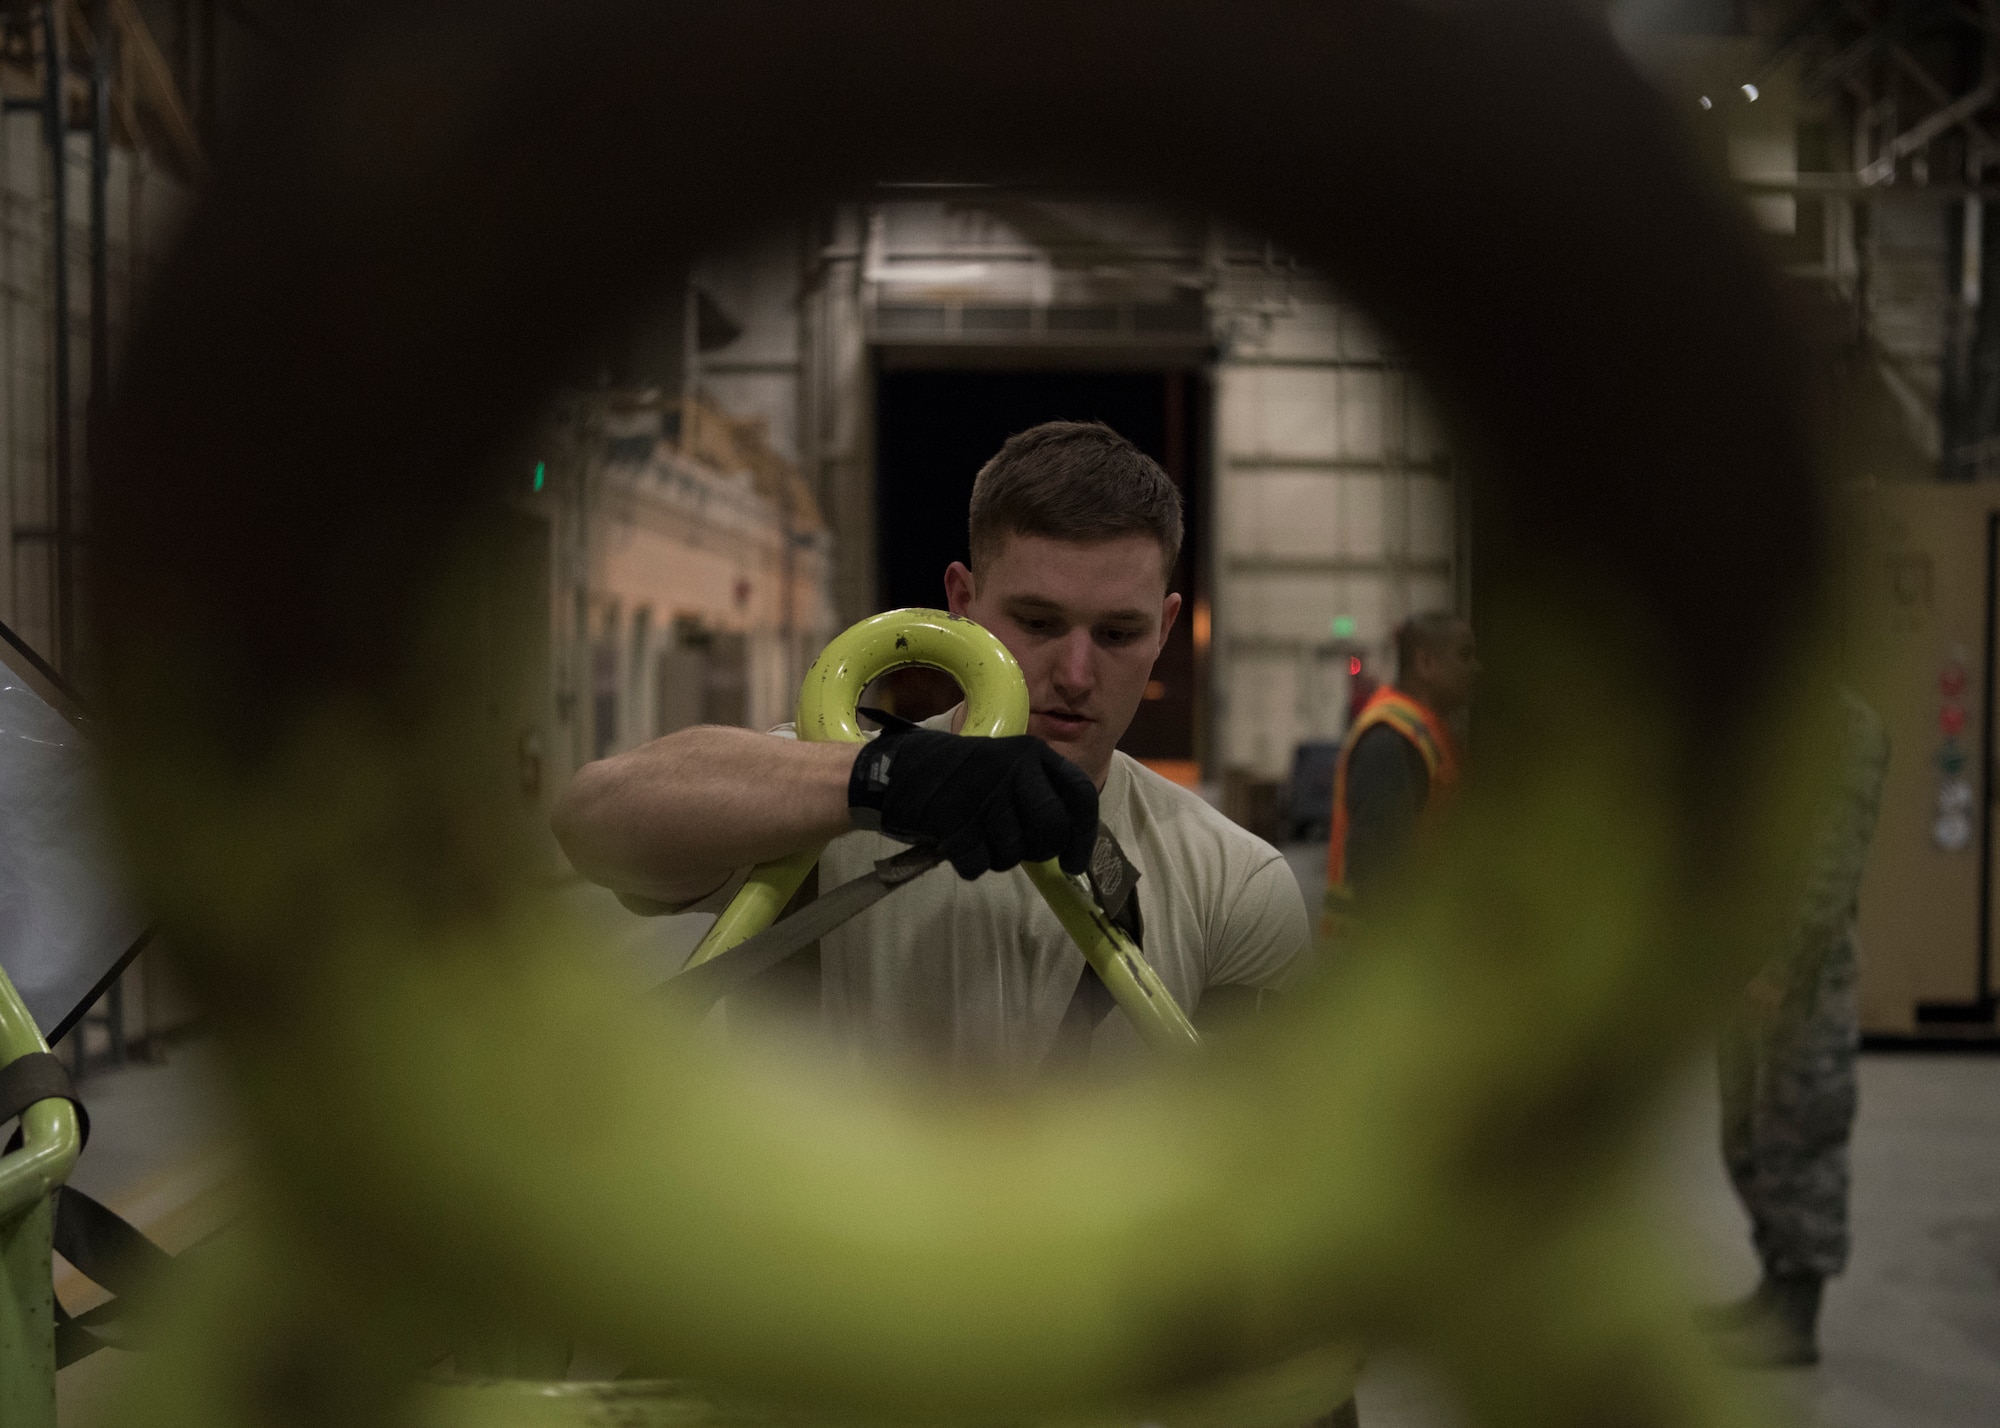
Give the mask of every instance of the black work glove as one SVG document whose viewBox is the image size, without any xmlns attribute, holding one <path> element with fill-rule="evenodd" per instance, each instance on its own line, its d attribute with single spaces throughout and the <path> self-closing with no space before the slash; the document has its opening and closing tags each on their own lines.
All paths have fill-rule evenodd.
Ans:
<svg viewBox="0 0 2000 1428">
<path fill-rule="evenodd" d="M 1034 736 L 970 737 L 929 730 L 867 709 L 884 730 L 856 756 L 847 798 L 855 823 L 905 841 L 935 846 L 964 880 L 1055 856 L 1066 873 L 1083 873 L 1089 868 L 1098 828 L 1098 791 L 1082 771 Z"/>
</svg>

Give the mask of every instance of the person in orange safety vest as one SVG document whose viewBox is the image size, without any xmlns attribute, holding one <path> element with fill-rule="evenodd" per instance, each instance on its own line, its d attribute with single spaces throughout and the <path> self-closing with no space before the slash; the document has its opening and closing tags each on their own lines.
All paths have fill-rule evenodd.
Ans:
<svg viewBox="0 0 2000 1428">
<path fill-rule="evenodd" d="M 1369 697 L 1350 727 L 1336 765 L 1326 909 L 1321 931 L 1331 933 L 1401 860 L 1418 828 L 1447 803 L 1461 775 L 1462 762 L 1447 720 L 1471 704 L 1480 670 L 1473 633 L 1467 621 L 1446 612 L 1414 615 L 1396 629 L 1398 678 Z"/>
</svg>

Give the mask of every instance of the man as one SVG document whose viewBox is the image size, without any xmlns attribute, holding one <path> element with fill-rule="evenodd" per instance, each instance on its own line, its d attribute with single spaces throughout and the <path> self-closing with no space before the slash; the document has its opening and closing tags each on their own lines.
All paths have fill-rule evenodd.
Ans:
<svg viewBox="0 0 2000 1428">
<path fill-rule="evenodd" d="M 1409 617 L 1395 632 L 1398 666 L 1395 684 L 1376 690 L 1351 724 L 1336 769 L 1328 875 L 1327 930 L 1332 932 L 1352 908 L 1364 905 L 1402 859 L 1419 825 L 1448 799 L 1460 773 L 1460 759 L 1447 720 L 1471 705 L 1480 668 L 1473 633 L 1466 621 L 1444 612 Z"/>
<path fill-rule="evenodd" d="M 1086 1051 L 1139 1047 L 1131 1024 L 1109 1010 L 1078 952 L 1017 864 L 1060 855 L 1071 872 L 1089 863 L 1101 820 L 1141 875 L 1132 901 L 1144 953 L 1182 1006 L 1202 1022 L 1285 982 L 1308 939 L 1303 901 L 1280 853 L 1213 812 L 1205 802 L 1117 751 L 1183 600 L 1167 588 L 1183 536 L 1179 494 L 1157 465 L 1103 424 L 1054 422 L 1015 435 L 976 477 L 969 518 L 970 560 L 944 572 L 948 608 L 995 633 L 1022 665 L 1033 710 L 1028 734 L 1012 740 L 959 737 L 962 707 L 919 726 L 887 729 L 872 745 L 815 744 L 718 727 L 692 728 L 580 770 L 553 815 L 558 838 L 577 869 L 643 910 L 683 909 L 725 891 L 737 870 L 830 839 L 819 868 L 822 887 L 838 886 L 900 849 L 889 837 L 938 846 L 958 876 L 934 869 L 820 940 L 820 1009 L 830 1033 L 873 1052 L 917 1056 L 961 1070 L 1027 1074 Z"/>
<path fill-rule="evenodd" d="M 1881 718 L 1856 695 L 1841 692 L 1844 733 L 1840 777 L 1821 816 L 1791 940 L 1753 981 L 1719 1048 L 1724 1158 L 1733 1184 L 1750 1218 L 1763 1278 L 1748 1299 L 1707 1312 L 1708 1325 L 1721 1333 L 1724 1356 L 1744 1366 L 1785 1367 L 1817 1363 L 1816 1327 L 1824 1283 L 1844 1268 L 1848 1253 L 1848 1140 L 1856 1108 L 1855 1055 L 1859 1040 L 1855 927 L 1859 887 L 1877 816 L 1890 750 Z"/>
</svg>

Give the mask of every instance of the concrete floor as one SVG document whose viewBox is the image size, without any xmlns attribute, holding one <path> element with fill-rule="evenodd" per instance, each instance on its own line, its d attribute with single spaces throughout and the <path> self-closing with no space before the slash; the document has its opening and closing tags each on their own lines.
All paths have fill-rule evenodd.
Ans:
<svg viewBox="0 0 2000 1428">
<path fill-rule="evenodd" d="M 1863 1057 L 1861 1111 L 1854 1142 L 1854 1257 L 1849 1272 L 1827 1292 L 1820 1368 L 1749 1376 L 1756 1387 L 1794 1410 L 1786 1417 L 1821 1428 L 1993 1428 L 2000 1423 L 2000 1057 L 1883 1055 Z M 228 1174 L 226 1121 L 208 1050 L 196 1043 L 171 1049 L 162 1064 L 137 1064 L 91 1077 L 82 1087 L 93 1114 L 94 1136 L 75 1181 L 176 1247 L 212 1227 L 216 1184 Z M 1697 1057 L 1659 1130 L 1656 1183 L 1663 1220 L 1687 1251 L 1691 1297 L 1721 1299 L 1744 1291 L 1756 1277 L 1745 1224 L 1719 1164 L 1713 1078 Z M 1420 1366 L 1387 1362 L 1372 1368 L 1360 1395 L 1365 1428 L 1450 1428 L 1454 1414 Z M 62 1375 L 63 1428 L 82 1428 L 120 1365 L 103 1353 Z M 626 922 L 635 949 L 669 969 L 685 955 L 685 930 Z M 1313 897 L 1321 853 L 1308 846 L 1288 851 Z M 72 1280 L 64 1297 L 89 1302 Z"/>
<path fill-rule="evenodd" d="M 1823 1365 L 1815 1371 L 1771 1375 L 1811 1421 L 1826 1428 L 1987 1428 L 2000 1423 L 2000 1057 L 1864 1056 L 1861 1074 L 1862 1106 L 1854 1145 L 1853 1254 L 1848 1273 L 1829 1287 L 1822 1332 Z M 1703 1133 L 1665 1167 L 1691 1241 L 1705 1253 L 1710 1285 L 1738 1292 L 1754 1279 L 1755 1264 L 1745 1245 L 1745 1223 L 1714 1159 L 1687 1153 L 1714 1144 L 1713 1097 L 1687 1119 Z"/>
<path fill-rule="evenodd" d="M 1852 1145 L 1854 1250 L 1848 1272 L 1828 1287 L 1821 1328 L 1822 1363 L 1819 1368 L 1745 1375 L 1755 1392 L 1771 1394 L 1783 1419 L 1820 1428 L 1996 1428 L 2000 1423 L 2000 1057 L 1897 1054 L 1862 1057 L 1860 1111 Z M 1746 1220 L 1720 1164 L 1717 1099 L 1711 1059 L 1696 1057 L 1660 1126 L 1655 1178 L 1662 1218 L 1686 1251 L 1691 1290 L 1699 1300 L 1718 1301 L 1745 1293 L 1758 1277 Z M 1455 1420 L 1448 1402 L 1420 1365 L 1390 1362 L 1371 1369 L 1359 1396 L 1365 1428 L 1448 1428 Z M 1326 844 L 1301 842 L 1283 849 L 1310 909 L 1316 911 L 1324 884 Z"/>
<path fill-rule="evenodd" d="M 1829 1286 L 1821 1325 L 1822 1364 L 1814 1369 L 1744 1374 L 1745 1386 L 1775 1405 L 1774 1420 L 1823 1428 L 1991 1428 L 2000 1423 L 2000 1057 L 1865 1054 L 1861 1063 L 1862 1102 L 1853 1145 L 1853 1256 L 1848 1272 Z M 1655 1184 L 1666 1230 L 1684 1247 L 1692 1298 L 1715 1302 L 1746 1292 L 1758 1275 L 1745 1220 L 1714 1151 L 1719 1127 L 1712 1073 L 1693 1066 L 1661 1129 Z M 1363 1428 L 1451 1428 L 1461 1420 L 1422 1365 L 1392 1361 L 1372 1367 L 1359 1394 Z"/>
</svg>

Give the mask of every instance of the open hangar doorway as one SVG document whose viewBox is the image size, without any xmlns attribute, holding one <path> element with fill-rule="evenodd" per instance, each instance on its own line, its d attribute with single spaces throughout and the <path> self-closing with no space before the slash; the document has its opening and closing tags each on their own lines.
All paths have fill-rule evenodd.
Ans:
<svg viewBox="0 0 2000 1428">
<path fill-rule="evenodd" d="M 943 605 L 943 574 L 950 561 L 968 559 L 966 518 L 974 477 L 1010 435 L 1049 420 L 1102 420 L 1160 463 L 1181 492 L 1187 534 L 1169 588 L 1184 594 L 1184 604 L 1121 749 L 1189 787 L 1200 777 L 1207 703 L 1197 626 L 1207 606 L 1205 551 L 1211 385 L 1199 366 L 1093 368 L 916 366 L 883 359 L 876 372 L 877 546 L 879 592 L 886 607 Z M 893 677 L 887 695 L 907 717 L 925 717 L 956 702 L 956 687 L 925 670 Z"/>
</svg>

